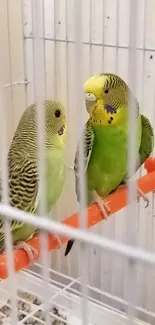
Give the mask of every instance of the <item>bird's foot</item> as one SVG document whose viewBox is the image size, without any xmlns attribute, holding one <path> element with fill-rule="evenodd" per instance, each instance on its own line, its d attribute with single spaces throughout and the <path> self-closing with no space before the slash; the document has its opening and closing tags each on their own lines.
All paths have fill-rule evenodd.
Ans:
<svg viewBox="0 0 155 325">
<path fill-rule="evenodd" d="M 95 192 L 94 191 L 93 196 L 94 200 L 98 205 L 101 210 L 105 220 L 107 220 L 108 214 L 110 213 L 110 209 L 107 203 L 105 203 L 103 199 Z"/>
<path fill-rule="evenodd" d="M 146 208 L 149 206 L 149 201 L 148 197 L 144 194 L 142 190 L 137 187 L 137 194 L 138 192 L 137 198 L 138 203 L 139 201 L 139 199 L 141 196 L 146 203 L 145 209 Z"/>
<path fill-rule="evenodd" d="M 13 248 L 18 249 L 24 249 L 26 252 L 29 258 L 30 262 L 30 264 L 34 264 L 35 260 L 34 261 L 34 256 L 38 256 L 38 250 L 33 247 L 25 242 L 19 242 L 13 246 L 15 247 Z"/>
<path fill-rule="evenodd" d="M 59 250 L 60 249 L 62 245 L 60 237 L 58 235 L 54 235 L 54 237 L 56 238 L 58 245 Z"/>
<path fill-rule="evenodd" d="M 58 245 L 59 250 L 60 249 L 62 245 L 60 237 L 58 235 L 54 235 L 54 237 L 56 238 Z M 36 230 L 34 234 L 33 233 L 33 237 L 34 237 L 38 235 L 39 237 L 40 231 L 41 230 Z"/>
<path fill-rule="evenodd" d="M 141 190 L 137 187 L 136 186 L 137 194 L 137 202 L 139 202 L 139 198 L 142 197 L 143 199 L 146 203 L 146 204 L 145 208 L 149 206 L 149 201 L 148 197 L 144 194 L 142 190 Z M 126 187 L 126 184 L 122 184 L 118 186 L 116 190 L 116 191 L 123 188 L 124 187 Z"/>
</svg>

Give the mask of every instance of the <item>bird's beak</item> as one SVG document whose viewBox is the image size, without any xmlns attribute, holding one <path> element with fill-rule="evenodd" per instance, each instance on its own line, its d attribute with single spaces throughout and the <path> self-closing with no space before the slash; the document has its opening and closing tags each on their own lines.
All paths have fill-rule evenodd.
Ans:
<svg viewBox="0 0 155 325">
<path fill-rule="evenodd" d="M 90 93 L 85 93 L 84 98 L 85 98 L 86 108 L 89 114 L 91 114 L 95 107 L 96 101 L 96 96 L 94 94 Z"/>
</svg>

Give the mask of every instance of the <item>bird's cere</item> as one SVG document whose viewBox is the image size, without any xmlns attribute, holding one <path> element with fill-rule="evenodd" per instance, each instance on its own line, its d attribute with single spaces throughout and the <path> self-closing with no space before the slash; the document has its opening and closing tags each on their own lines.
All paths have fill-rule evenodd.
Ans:
<svg viewBox="0 0 155 325">
<path fill-rule="evenodd" d="M 91 93 L 88 93 L 84 95 L 85 100 L 91 102 L 95 102 L 96 100 L 96 96 L 95 95 Z"/>
</svg>

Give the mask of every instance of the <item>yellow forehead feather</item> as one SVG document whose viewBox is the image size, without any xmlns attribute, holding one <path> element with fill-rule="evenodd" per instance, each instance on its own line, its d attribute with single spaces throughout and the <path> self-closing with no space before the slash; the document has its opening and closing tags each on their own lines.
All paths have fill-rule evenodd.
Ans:
<svg viewBox="0 0 155 325">
<path fill-rule="evenodd" d="M 87 93 L 93 93 L 96 97 L 100 97 L 102 94 L 103 89 L 107 81 L 107 76 L 105 75 L 97 75 L 90 77 L 84 84 L 84 92 Z"/>
</svg>

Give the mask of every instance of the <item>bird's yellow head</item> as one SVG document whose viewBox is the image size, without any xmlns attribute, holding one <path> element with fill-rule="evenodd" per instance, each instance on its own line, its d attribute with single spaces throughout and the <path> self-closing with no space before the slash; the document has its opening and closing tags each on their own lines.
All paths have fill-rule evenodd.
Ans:
<svg viewBox="0 0 155 325">
<path fill-rule="evenodd" d="M 52 142 L 54 138 L 58 138 L 59 140 L 60 143 L 62 138 L 62 142 L 63 142 L 66 135 L 66 125 L 65 112 L 64 108 L 60 103 L 56 101 L 46 100 L 45 103 L 45 117 L 46 133 L 46 137 L 50 142 L 50 138 Z"/>
<path fill-rule="evenodd" d="M 44 141 L 45 148 L 53 148 L 51 147 L 60 148 L 65 148 L 66 132 L 66 126 L 65 111 L 63 106 L 59 102 L 50 100 L 45 100 L 44 104 L 45 114 L 45 143 Z M 37 110 L 37 104 L 32 104 L 24 111 L 22 115 L 16 130 L 14 136 L 12 144 L 12 150 L 16 149 L 17 144 L 19 149 L 20 147 L 21 152 L 30 152 L 36 156 L 36 149 L 38 149 L 38 140 L 37 138 L 39 130 L 36 116 Z"/>
<path fill-rule="evenodd" d="M 89 78 L 84 85 L 84 89 L 86 105 L 87 110 L 90 115 L 90 118 L 93 124 L 106 126 L 111 125 L 118 125 L 127 122 L 127 113 L 128 109 L 129 97 L 131 93 L 128 87 L 124 81 L 118 76 L 113 74 L 99 74 Z M 138 108 L 138 102 L 136 101 L 137 110 Z"/>
</svg>

